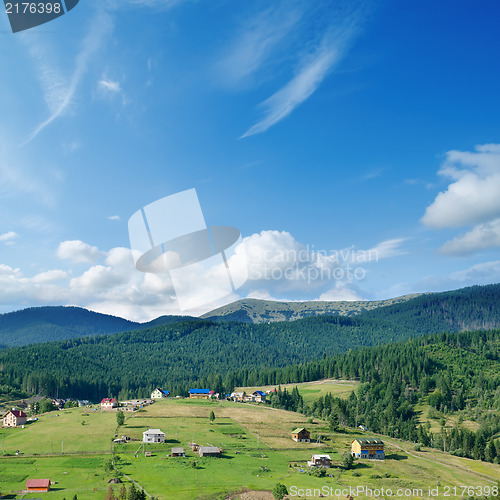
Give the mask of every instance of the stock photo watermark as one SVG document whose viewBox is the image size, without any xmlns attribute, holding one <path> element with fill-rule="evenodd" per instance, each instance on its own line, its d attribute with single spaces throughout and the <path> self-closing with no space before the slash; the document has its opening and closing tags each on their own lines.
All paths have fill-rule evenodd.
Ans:
<svg viewBox="0 0 500 500">
<path fill-rule="evenodd" d="M 9 20 L 13 34 L 14 33 L 27 30 L 54 20 L 62 16 L 77 6 L 80 0 L 50 0 L 20 1 L 4 0 L 5 10 Z"/>
<path fill-rule="evenodd" d="M 298 249 L 253 251 L 247 250 L 249 261 L 249 280 L 301 281 L 310 285 L 316 282 L 349 282 L 365 280 L 367 272 L 363 264 L 371 262 L 378 262 L 379 256 L 377 249 L 365 250 L 356 250 L 354 246 L 346 249 L 318 250 L 308 245 Z"/>
</svg>

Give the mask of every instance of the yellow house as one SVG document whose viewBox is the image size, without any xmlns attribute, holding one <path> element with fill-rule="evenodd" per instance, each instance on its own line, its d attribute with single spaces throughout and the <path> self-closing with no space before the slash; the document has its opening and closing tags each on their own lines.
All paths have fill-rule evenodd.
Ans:
<svg viewBox="0 0 500 500">
<path fill-rule="evenodd" d="M 356 458 L 367 459 L 385 459 L 384 444 L 382 440 L 376 439 L 354 439 L 351 444 L 351 452 L 352 456 Z"/>
</svg>

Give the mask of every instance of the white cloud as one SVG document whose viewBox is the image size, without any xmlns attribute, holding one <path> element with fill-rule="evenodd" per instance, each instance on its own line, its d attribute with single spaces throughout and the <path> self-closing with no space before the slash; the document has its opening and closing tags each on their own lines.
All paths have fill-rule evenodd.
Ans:
<svg viewBox="0 0 500 500">
<path fill-rule="evenodd" d="M 120 216 L 118 215 L 113 215 L 111 216 L 107 216 L 108 220 L 116 221 L 120 220 Z"/>
<path fill-rule="evenodd" d="M 436 228 L 456 227 L 487 222 L 500 216 L 500 144 L 487 144 L 475 147 L 475 152 L 450 151 L 446 155 L 446 160 L 438 173 L 443 177 L 452 181 L 445 191 L 441 192 L 426 210 L 421 222 L 429 227 Z"/>
<path fill-rule="evenodd" d="M 67 279 L 68 275 L 65 271 L 59 270 L 49 270 L 36 275 L 31 279 L 33 283 L 51 283 L 55 281 L 59 281 Z"/>
<path fill-rule="evenodd" d="M 240 26 L 238 30 L 238 38 L 230 44 L 230 50 L 216 66 L 217 73 L 228 85 L 240 85 L 263 66 L 271 57 L 276 49 L 290 33 L 300 19 L 300 13 L 287 3 L 286 5 L 274 5 L 249 20 L 244 26 Z"/>
<path fill-rule="evenodd" d="M 122 90 L 119 82 L 108 79 L 102 78 L 98 83 L 98 87 L 103 91 L 116 94 L 116 93 L 120 93 Z"/>
<path fill-rule="evenodd" d="M 435 275 L 426 277 L 415 285 L 414 290 L 419 291 L 439 291 L 455 289 L 475 285 L 483 285 L 496 283 L 500 282 L 500 261 L 491 261 L 487 262 L 481 263 L 472 266 L 464 270 L 457 271 L 446 275 Z"/>
<path fill-rule="evenodd" d="M 277 295 L 291 292 L 310 293 L 316 290 L 327 287 L 331 291 L 335 289 L 340 289 L 348 283 L 364 280 L 367 271 L 365 266 L 383 259 L 392 258 L 404 253 L 400 248 L 405 240 L 400 238 L 384 241 L 367 250 L 353 248 L 321 250 L 299 243 L 290 233 L 283 231 L 263 231 L 245 238 L 243 241 L 248 259 L 249 275 L 247 286 L 259 291 L 266 290 L 271 294 Z"/>
<path fill-rule="evenodd" d="M 96 262 L 106 254 L 100 251 L 97 247 L 89 245 L 80 240 L 74 240 L 70 241 L 63 241 L 59 246 L 56 253 L 59 259 L 69 260 L 75 263 L 92 263 Z"/>
<path fill-rule="evenodd" d="M 473 229 L 462 235 L 460 235 L 445 243 L 440 249 L 441 253 L 453 255 L 466 255 L 491 248 L 500 247 L 500 218 L 486 223 L 477 225 Z"/>
<path fill-rule="evenodd" d="M 117 315 L 139 321 L 146 321 L 165 314 L 180 314 L 176 293 L 169 275 L 143 273 L 136 270 L 130 249 L 118 247 L 105 252 L 80 240 L 62 242 L 57 249 L 57 257 L 77 263 L 90 265 L 80 274 L 75 275 L 71 272 L 57 269 L 41 272 L 29 278 L 19 269 L 0 264 L 0 302 L 4 304 L 25 305 L 59 304 L 78 305 L 97 311 Z M 322 299 L 353 300 L 359 298 L 356 285 L 357 278 L 350 280 L 346 273 L 347 263 L 353 269 L 373 263 L 378 259 L 366 257 L 365 251 L 350 248 L 342 252 L 326 252 L 314 250 L 298 242 L 290 233 L 277 231 L 263 231 L 245 238 L 228 262 L 232 273 L 240 273 L 249 260 L 250 279 L 241 291 L 247 290 L 248 295 L 270 298 L 276 296 L 292 298 L 294 292 L 321 295 Z M 209 269 L 212 284 L 202 290 L 198 287 L 199 275 L 195 268 L 193 273 L 184 275 L 183 290 L 189 292 L 189 300 L 198 307 L 181 314 L 198 315 L 240 298 L 234 293 L 218 301 L 206 304 L 206 298 L 217 294 L 219 285 L 224 282 L 219 273 L 226 270 L 223 266 Z M 392 240 L 391 244 L 383 242 L 373 247 L 385 258 L 398 254 L 398 242 L 404 240 Z"/>
<path fill-rule="evenodd" d="M 20 237 L 19 236 L 18 234 L 12 231 L 2 234 L 0 234 L 0 243 L 6 244 L 7 245 L 11 245 L 15 244 L 15 240 Z"/>
<path fill-rule="evenodd" d="M 333 64 L 339 60 L 340 53 L 333 47 L 327 49 L 323 49 L 313 56 L 312 59 L 302 66 L 296 76 L 287 84 L 281 89 L 260 104 L 264 111 L 264 117 L 257 123 L 248 129 L 241 137 L 243 138 L 264 132 L 287 116 L 299 105 L 310 97 L 316 90 L 330 70 Z"/>
<path fill-rule="evenodd" d="M 318 41 L 307 39 L 302 41 L 303 46 L 309 47 L 307 52 L 299 55 L 295 73 L 292 79 L 279 90 L 258 105 L 263 111 L 263 117 L 243 134 L 241 138 L 247 137 L 264 132 L 290 114 L 314 93 L 326 77 L 341 60 L 346 53 L 349 45 L 358 32 L 358 26 L 362 17 L 363 2 L 346 3 L 340 2 L 335 16 L 330 16 L 333 20 L 327 25 Z M 308 30 L 316 35 L 318 26 L 314 26 L 314 30 Z M 253 52 L 259 56 L 263 51 L 256 50 Z M 255 66 L 259 60 L 257 56 Z"/>
<path fill-rule="evenodd" d="M 49 109 L 50 116 L 36 127 L 22 146 L 27 144 L 56 119 L 65 115 L 73 103 L 74 96 L 82 78 L 85 74 L 92 58 L 101 45 L 103 40 L 112 31 L 112 21 L 105 8 L 100 10 L 92 18 L 91 27 L 83 42 L 82 47 L 75 59 L 75 68 L 70 78 L 65 77 L 60 70 L 52 61 L 51 51 L 55 48 L 41 45 L 41 39 L 37 39 L 37 43 L 32 43 L 32 39 L 25 35 L 26 43 L 29 43 L 30 53 L 35 62 L 44 97 Z"/>
<path fill-rule="evenodd" d="M 335 287 L 320 295 L 318 300 L 323 301 L 356 301 L 365 300 L 355 291 L 348 287 L 344 286 Z"/>
</svg>

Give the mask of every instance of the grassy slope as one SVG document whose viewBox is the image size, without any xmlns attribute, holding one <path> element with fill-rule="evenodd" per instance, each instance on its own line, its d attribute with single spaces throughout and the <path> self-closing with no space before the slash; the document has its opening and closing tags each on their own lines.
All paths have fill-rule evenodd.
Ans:
<svg viewBox="0 0 500 500">
<path fill-rule="evenodd" d="M 282 389 L 285 388 L 290 391 L 295 387 L 297 387 L 301 395 L 306 403 L 311 403 L 320 397 L 330 393 L 335 396 L 344 398 L 348 398 L 352 391 L 356 390 L 359 385 L 359 382 L 347 380 L 346 381 L 326 379 L 310 382 L 285 384 L 281 385 Z M 245 392 L 248 394 L 258 390 L 265 391 L 274 389 L 278 386 L 274 385 L 270 386 L 241 387 L 235 388 L 235 392 Z"/>
<path fill-rule="evenodd" d="M 415 452 L 410 444 L 398 440 L 383 438 L 388 444 L 388 459 L 384 462 L 357 462 L 358 477 L 353 476 L 353 471 L 343 472 L 337 466 L 330 470 L 336 477 L 319 479 L 299 472 L 311 455 L 319 451 L 329 453 L 336 465 L 354 437 L 367 436 L 356 432 L 330 434 L 323 422 L 308 423 L 303 415 L 251 404 L 178 400 L 156 402 L 144 412 L 129 416 L 119 433 L 139 438 L 146 428 L 160 428 L 167 434 L 167 443 L 150 448 L 154 455 L 148 459 L 141 454 L 134 458 L 139 443 L 116 446 L 122 458 L 120 470 L 140 483 L 149 493 L 161 498 L 192 499 L 246 488 L 271 490 L 277 482 L 309 488 L 320 488 L 325 485 L 337 488 L 343 485 L 395 488 L 399 487 L 424 488 L 438 485 L 487 485 L 500 480 L 500 466 L 455 457 L 435 451 Z M 95 412 L 83 417 L 81 408 L 59 412 L 60 416 L 46 415 L 24 429 L 0 430 L 0 442 L 7 453 L 19 448 L 25 454 L 36 449 L 41 453 L 50 452 L 50 441 L 65 441 L 65 450 L 95 450 L 94 454 L 82 454 L 0 458 L 0 491 L 7 492 L 22 489 L 26 477 L 47 477 L 58 482 L 51 499 L 71 498 L 77 492 L 79 500 L 102 499 L 108 484 L 101 464 L 111 456 L 105 454 L 114 435 L 115 413 Z M 224 459 L 197 458 L 186 444 L 193 439 L 200 445 L 209 444 L 224 447 Z M 309 427 L 314 436 L 320 434 L 326 441 L 320 444 L 295 443 L 290 438 L 290 430 L 299 425 Z M 171 446 L 184 446 L 188 456 L 184 459 L 167 458 Z M 212 409 L 217 419 L 211 425 L 208 418 Z M 299 462 L 299 467 L 289 467 L 289 463 Z M 82 426 L 81 419 L 88 421 L 88 425 Z M 197 467 L 190 467 L 195 460 Z M 361 494 L 355 498 L 367 498 Z"/>
</svg>

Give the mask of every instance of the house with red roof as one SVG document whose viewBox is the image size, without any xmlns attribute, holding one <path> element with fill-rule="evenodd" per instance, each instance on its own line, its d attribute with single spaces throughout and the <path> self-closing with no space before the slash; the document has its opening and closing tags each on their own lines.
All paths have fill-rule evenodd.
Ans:
<svg viewBox="0 0 500 500">
<path fill-rule="evenodd" d="M 8 412 L 3 416 L 3 427 L 15 427 L 20 426 L 26 424 L 27 419 L 27 415 L 23 411 L 19 410 L 12 410 Z"/>
<path fill-rule="evenodd" d="M 50 489 L 50 480 L 48 479 L 28 479 L 26 485 L 26 490 L 29 492 L 48 492 Z"/>
<path fill-rule="evenodd" d="M 117 408 L 119 405 L 117 400 L 113 398 L 103 398 L 100 404 L 101 405 L 101 409 L 110 409 Z"/>
</svg>

